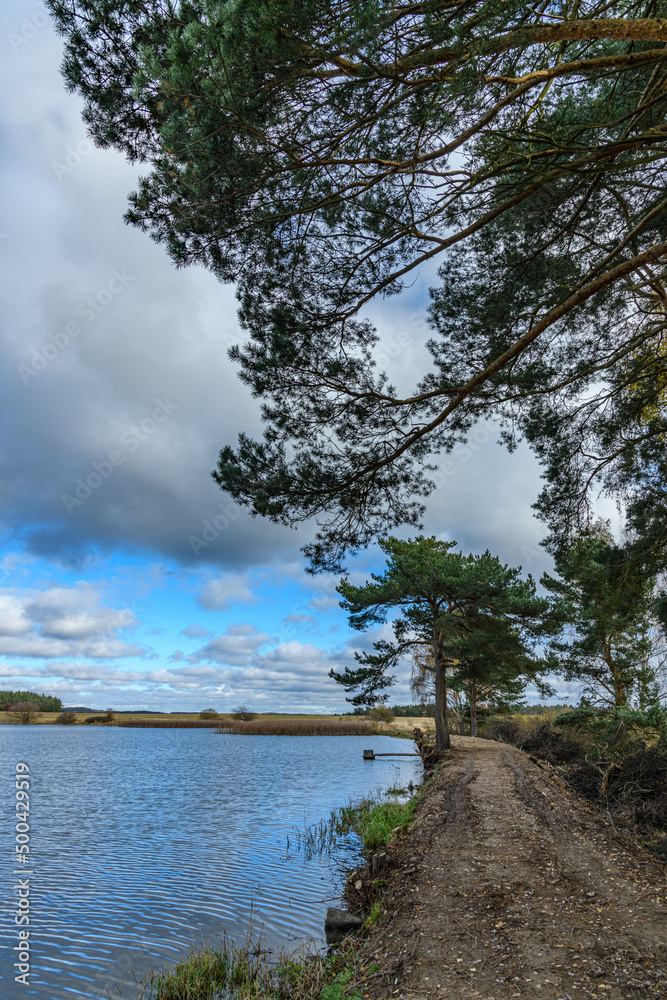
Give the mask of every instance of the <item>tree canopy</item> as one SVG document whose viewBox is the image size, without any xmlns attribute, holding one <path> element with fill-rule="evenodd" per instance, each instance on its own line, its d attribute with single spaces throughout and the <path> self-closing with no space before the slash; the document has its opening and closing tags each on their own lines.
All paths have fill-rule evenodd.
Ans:
<svg viewBox="0 0 667 1000">
<path fill-rule="evenodd" d="M 375 652 L 354 654 L 360 667 L 329 674 L 349 691 L 359 692 L 348 700 L 357 705 L 371 705 L 386 698 L 381 692 L 395 682 L 389 671 L 403 657 L 419 648 L 432 651 L 435 680 L 436 747 L 443 750 L 450 745 L 446 714 L 447 698 L 446 668 L 456 659 L 461 674 L 478 680 L 504 668 L 506 675 L 526 673 L 536 675 L 542 665 L 531 653 L 536 640 L 556 627 L 548 601 L 536 596 L 533 578 L 520 579 L 520 570 L 506 566 L 488 552 L 478 556 L 451 551 L 457 544 L 421 536 L 406 540 L 389 537 L 378 542 L 388 559 L 384 575 L 372 574 L 371 581 L 357 588 L 344 578 L 337 589 L 342 596 L 341 606 L 348 612 L 350 626 L 362 631 L 385 622 L 392 615 L 393 642 L 381 638 L 373 644 Z"/>
<path fill-rule="evenodd" d="M 552 694 L 552 689 L 539 675 L 545 663 L 532 657 L 515 632 L 509 644 L 491 645 L 484 636 L 471 635 L 471 643 L 458 641 L 456 650 L 457 658 L 446 661 L 445 668 L 449 712 L 461 724 L 465 717 L 469 718 L 470 736 L 476 736 L 479 710 L 507 712 L 523 707 L 526 689 L 530 681 L 542 694 Z M 411 683 L 412 694 L 424 701 L 426 697 L 433 697 L 435 689 L 435 661 L 432 653 L 417 652 L 413 657 Z"/>
<path fill-rule="evenodd" d="M 95 141 L 147 166 L 126 218 L 163 244 L 178 265 L 202 264 L 224 281 L 236 281 L 248 343 L 231 351 L 242 378 L 263 402 L 264 439 L 223 448 L 214 475 L 219 484 L 254 512 L 291 525 L 316 515 L 322 521 L 318 540 L 306 548 L 314 568 L 339 569 L 343 554 L 401 523 L 418 524 L 431 483 L 432 455 L 452 448 L 481 416 L 499 419 L 509 445 L 525 433 L 546 467 L 547 485 L 539 506 L 558 532 L 585 516 L 590 490 L 597 483 L 641 505 L 647 478 L 662 501 L 649 525 L 661 539 L 666 534 L 664 461 L 666 358 L 664 347 L 667 198 L 664 181 L 667 146 L 667 5 L 666 1 L 527 3 L 516 0 L 348 0 L 344 3 L 309 0 L 47 0 L 66 41 L 65 80 L 85 101 L 84 117 Z M 430 368 L 407 394 L 399 393 L 374 363 L 378 335 L 363 313 L 374 296 L 397 294 L 429 260 L 439 261 L 441 284 L 432 291 Z M 632 509 L 638 524 L 648 525 L 646 509 Z"/>
<path fill-rule="evenodd" d="M 49 712 L 60 712 L 62 709 L 62 703 L 60 698 L 30 691 L 0 691 L 0 710 L 11 704 L 19 702 L 29 702 L 35 704 L 40 711 Z"/>
<path fill-rule="evenodd" d="M 567 679 L 582 683 L 585 699 L 604 706 L 628 707 L 632 695 L 643 710 L 651 701 L 660 702 L 656 673 L 651 664 L 653 648 L 652 633 L 657 626 L 660 603 L 655 580 L 638 561 L 632 544 L 620 545 L 615 543 L 604 523 L 599 522 L 557 551 L 555 561 L 558 577 L 544 575 L 541 582 L 554 596 L 566 625 L 563 637 L 553 642 L 551 648 L 561 656 L 559 669 Z"/>
</svg>

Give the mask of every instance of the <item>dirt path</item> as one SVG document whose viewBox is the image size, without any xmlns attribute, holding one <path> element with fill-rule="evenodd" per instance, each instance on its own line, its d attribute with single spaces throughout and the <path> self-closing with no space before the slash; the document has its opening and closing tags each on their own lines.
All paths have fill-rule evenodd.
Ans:
<svg viewBox="0 0 667 1000">
<path fill-rule="evenodd" d="M 366 995 L 372 998 L 452 998 L 576 1000 L 581 997 L 626 1000 L 667 997 L 667 866 L 650 855 L 628 847 L 562 782 L 534 764 L 524 753 L 496 742 L 454 736 L 455 748 L 418 809 L 415 826 L 397 845 L 383 913 L 364 949 L 364 961 L 382 968 L 367 980 Z"/>
</svg>

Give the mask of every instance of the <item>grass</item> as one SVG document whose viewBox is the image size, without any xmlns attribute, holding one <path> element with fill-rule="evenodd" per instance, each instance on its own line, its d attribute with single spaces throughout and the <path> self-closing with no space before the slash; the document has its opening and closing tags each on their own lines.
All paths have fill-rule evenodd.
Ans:
<svg viewBox="0 0 667 1000">
<path fill-rule="evenodd" d="M 244 733 L 255 733 L 261 735 L 373 735 L 376 731 L 374 724 L 366 718 L 280 713 L 260 713 L 251 724 L 237 721 L 228 713 L 219 713 L 216 719 L 200 719 L 199 712 L 152 714 L 139 714 L 116 711 L 114 721 L 108 724 L 132 728 L 222 728 L 225 732 Z M 44 712 L 36 715 L 33 724 L 42 725 L 55 724 L 60 712 Z M 90 717 L 90 713 L 75 713 L 75 724 L 81 725 Z M 9 713 L 0 712 L 0 725 L 13 724 Z M 380 735 L 391 735 L 386 730 Z"/>
<path fill-rule="evenodd" d="M 272 963 L 259 946 L 253 947 L 248 940 L 241 948 L 225 937 L 218 951 L 206 946 L 193 950 L 185 959 L 166 970 L 149 972 L 141 987 L 138 1000 L 261 1000 L 362 1000 L 352 984 L 355 974 L 353 949 L 347 948 L 342 952 L 323 957 L 318 954 L 303 954 L 298 958 L 284 952 Z"/>
<path fill-rule="evenodd" d="M 363 1000 L 358 984 L 365 971 L 357 968 L 355 944 L 352 940 L 324 957 L 318 954 L 303 954 L 300 958 L 284 953 L 271 962 L 259 947 L 251 947 L 249 939 L 242 948 L 223 938 L 221 949 L 215 950 L 207 946 L 196 949 L 186 958 L 169 969 L 150 973 L 141 988 L 138 1000 L 276 1000 Z M 296 833 L 297 842 L 311 854 L 333 848 L 343 836 L 353 833 L 359 837 L 365 849 L 374 850 L 388 844 L 395 830 L 409 824 L 423 793 L 424 786 L 407 802 L 397 800 L 385 801 L 386 792 L 378 799 L 366 799 L 335 810 L 328 819 Z M 366 919 L 366 928 L 372 928 L 381 915 L 381 903 L 373 901 Z M 374 966 L 366 969 L 366 975 L 380 968 Z M 404 790 L 390 789 L 389 794 Z"/>
<path fill-rule="evenodd" d="M 316 716 L 264 715 L 250 722 L 242 722 L 228 715 L 219 714 L 217 718 L 201 719 L 198 713 L 187 713 L 156 715 L 140 715 L 117 712 L 112 722 L 104 722 L 110 726 L 118 726 L 130 728 L 200 728 L 213 729 L 225 734 L 288 735 L 372 735 L 375 731 L 374 725 L 369 720 L 326 716 Z M 60 712 L 36 714 L 33 725 L 56 724 Z M 90 724 L 91 715 L 87 713 L 75 713 L 76 725 Z M 13 724 L 9 713 L 0 712 L 0 724 Z"/>
<path fill-rule="evenodd" d="M 296 736 L 303 735 L 370 735 L 374 732 L 372 724 L 366 721 L 346 721 L 342 722 L 325 717 L 306 720 L 272 720 L 258 719 L 248 722 L 232 720 L 225 720 L 220 722 L 218 731 L 225 734 L 286 735 Z"/>
<path fill-rule="evenodd" d="M 395 829 L 405 826 L 412 820 L 417 802 L 416 798 L 404 802 L 396 800 L 386 802 L 378 802 L 371 800 L 363 800 L 359 803 L 340 809 L 339 832 L 344 833 L 353 830 L 360 838 L 366 850 L 373 850 L 386 846 L 389 842 Z"/>
<path fill-rule="evenodd" d="M 382 911 L 381 903 L 376 900 L 371 905 L 370 910 L 365 922 L 366 926 L 370 928 L 375 925 Z"/>
</svg>

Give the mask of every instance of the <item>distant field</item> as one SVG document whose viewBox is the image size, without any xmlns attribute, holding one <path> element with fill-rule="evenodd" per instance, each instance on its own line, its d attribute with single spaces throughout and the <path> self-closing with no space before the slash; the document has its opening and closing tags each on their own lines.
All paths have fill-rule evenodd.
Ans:
<svg viewBox="0 0 667 1000">
<path fill-rule="evenodd" d="M 115 722 L 142 720 L 158 722 L 183 721 L 199 721 L 199 713 L 127 713 L 119 712 L 115 713 Z M 322 720 L 349 722 L 359 721 L 357 717 L 351 716 L 310 714 L 268 713 L 257 714 L 257 719 L 263 721 L 280 720 L 299 721 Z M 37 715 L 35 719 L 35 724 L 53 724 L 58 716 L 58 712 L 44 712 Z M 0 712 L 0 724 L 11 724 L 10 713 Z M 82 723 L 91 713 L 76 713 L 77 723 Z M 219 721 L 232 720 L 232 713 L 220 713 L 218 717 Z"/>
<path fill-rule="evenodd" d="M 260 732 L 265 730 L 272 721 L 285 723 L 285 727 L 280 727 L 280 732 L 287 734 L 291 731 L 300 730 L 304 724 L 312 723 L 314 733 L 316 729 L 329 731 L 329 725 L 339 723 L 342 729 L 349 732 L 353 729 L 364 731 L 372 725 L 366 717 L 334 715 L 277 713 L 258 713 L 254 724 L 241 724 L 235 731 L 242 732 Z M 170 724 L 179 723 L 173 728 L 184 728 L 183 723 L 201 723 L 204 729 L 203 720 L 199 720 L 199 713 L 124 713 L 119 711 L 115 713 L 115 723 L 128 723 L 139 728 L 168 728 Z M 429 731 L 434 729 L 434 719 L 429 717 L 397 717 L 390 724 L 384 723 L 375 724 L 377 732 L 391 734 L 392 730 L 408 734 L 416 727 Z M 45 712 L 37 715 L 34 725 L 54 724 L 59 712 Z M 208 721 L 207 728 L 215 728 L 218 723 L 232 722 L 234 716 L 230 713 L 220 713 L 217 719 Z M 8 713 L 0 712 L 0 724 L 12 724 Z M 76 713 L 77 724 L 83 724 L 85 719 L 90 717 L 90 713 Z M 293 729 L 290 723 L 295 723 Z"/>
</svg>

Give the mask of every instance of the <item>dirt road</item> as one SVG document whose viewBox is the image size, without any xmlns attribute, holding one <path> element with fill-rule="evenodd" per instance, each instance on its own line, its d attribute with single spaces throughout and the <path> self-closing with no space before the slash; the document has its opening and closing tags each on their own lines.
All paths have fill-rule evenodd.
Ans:
<svg viewBox="0 0 667 1000">
<path fill-rule="evenodd" d="M 480 739 L 453 737 L 455 748 L 419 807 L 414 826 L 397 844 L 383 913 L 363 950 L 364 962 L 382 967 L 368 978 L 365 992 L 372 998 L 436 998 L 502 1000 L 513 998 L 642 1000 L 667 996 L 667 866 L 650 855 L 628 846 L 573 792 L 515 748 Z"/>
</svg>

